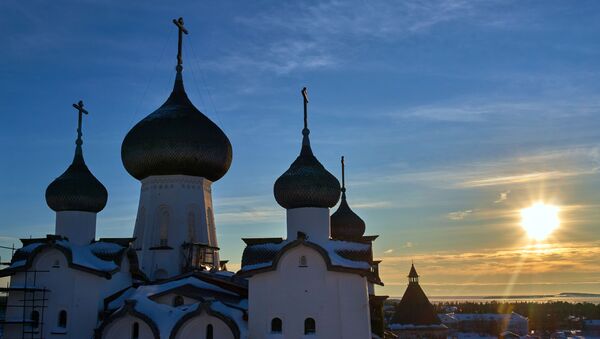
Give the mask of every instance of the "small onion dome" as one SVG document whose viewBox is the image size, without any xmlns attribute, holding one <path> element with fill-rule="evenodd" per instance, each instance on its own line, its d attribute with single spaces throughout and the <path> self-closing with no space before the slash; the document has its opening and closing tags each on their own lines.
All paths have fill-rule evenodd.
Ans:
<svg viewBox="0 0 600 339">
<path fill-rule="evenodd" d="M 225 175 L 231 165 L 232 157 L 232 147 L 230 141 L 221 129 L 195 107 L 189 99 L 185 91 L 180 67 L 178 69 L 173 91 L 165 103 L 155 111 L 136 124 L 127 134 L 122 144 L 121 153 L 122 161 L 127 171 L 134 177 L 139 180 L 155 175 L 185 175 L 203 177 L 213 182 L 218 180 Z"/>
<path fill-rule="evenodd" d="M 57 212 L 62 211 L 81 211 L 98 213 L 106 206 L 108 195 L 106 188 L 101 183 L 90 171 L 86 165 L 83 158 L 81 146 L 81 141 L 79 138 L 73 162 L 66 171 L 49 185 L 46 190 L 45 196 L 47 204 L 51 209 Z"/>
<path fill-rule="evenodd" d="M 343 192 L 340 204 L 336 212 L 331 215 L 331 237 L 335 239 L 359 239 L 364 235 L 365 229 L 365 222 L 355 213 L 350 208 L 346 200 L 346 194 L 342 188 Z"/>
<path fill-rule="evenodd" d="M 274 196 L 279 205 L 287 209 L 306 207 L 312 207 L 331 208 L 338 202 L 340 195 L 340 184 L 337 178 L 327 171 L 312 153 L 308 136 L 310 131 L 306 128 L 303 131 L 303 141 L 300 154 L 287 171 L 282 174 L 276 181 L 274 187 Z"/>
</svg>

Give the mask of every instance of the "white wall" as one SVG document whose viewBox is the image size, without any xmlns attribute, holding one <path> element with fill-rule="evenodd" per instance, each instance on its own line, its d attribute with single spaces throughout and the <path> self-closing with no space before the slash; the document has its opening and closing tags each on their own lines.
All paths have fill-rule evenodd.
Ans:
<svg viewBox="0 0 600 339">
<path fill-rule="evenodd" d="M 135 246 L 138 251 L 141 269 L 152 279 L 156 278 L 156 273 L 160 271 L 167 275 L 161 278 L 171 277 L 179 274 L 182 261 L 181 246 L 184 242 L 201 242 L 217 247 L 216 231 L 214 221 L 214 211 L 212 203 L 211 182 L 205 178 L 180 175 L 170 175 L 166 176 L 152 176 L 141 180 L 142 184 L 138 211 L 134 233 L 136 240 Z M 149 250 L 161 245 L 160 239 L 166 235 L 166 244 L 174 249 L 168 250 Z M 218 254 L 215 258 L 215 264 L 218 264 Z"/>
<path fill-rule="evenodd" d="M 295 208 L 286 210 L 287 220 L 287 239 L 293 240 L 297 238 L 297 233 L 302 232 L 306 234 L 310 240 L 328 240 L 330 237 L 330 217 L 328 208 L 323 208 L 308 207 L 304 208 Z"/>
<path fill-rule="evenodd" d="M 366 339 L 371 337 L 369 307 L 366 278 L 354 274 L 328 271 L 324 259 L 316 250 L 300 244 L 298 247 L 288 250 L 280 259 L 277 270 L 259 274 L 249 278 L 249 339 L 270 338 L 284 338 L 288 339 L 305 338 L 323 338 Z M 275 316 L 283 320 L 283 334 L 279 336 L 270 334 L 270 323 Z M 308 316 L 316 319 L 316 335 L 304 336 L 304 321 Z M 299 267 L 300 256 L 306 256 L 308 267 Z"/>
<path fill-rule="evenodd" d="M 96 231 L 96 213 L 92 212 L 72 211 L 60 211 L 56 213 L 55 234 L 67 237 L 71 242 L 83 245 L 88 244 L 95 239 Z"/>
<path fill-rule="evenodd" d="M 210 323 L 213 327 L 213 339 L 234 339 L 234 334 L 227 324 L 219 318 L 215 317 L 204 312 L 185 322 L 180 328 L 175 337 L 177 339 L 188 339 L 192 338 L 197 339 L 206 339 L 206 328 Z"/>
<path fill-rule="evenodd" d="M 33 273 L 28 273 L 28 287 L 45 288 L 49 290 L 46 295 L 46 308 L 43 312 L 43 326 L 44 338 L 52 339 L 56 338 L 75 339 L 81 339 L 92 338 L 94 330 L 97 326 L 98 312 L 102 309 L 104 298 L 130 285 L 131 280 L 127 258 L 123 258 L 123 265 L 121 271 L 115 274 L 112 279 L 108 280 L 106 278 L 69 268 L 66 257 L 58 249 L 47 249 L 37 255 L 31 270 L 48 271 L 37 274 L 35 285 Z M 21 338 L 21 325 L 6 325 L 5 330 L 5 338 Z M 7 308 L 7 319 L 23 319 L 23 308 Z M 26 274 L 19 272 L 11 278 L 11 286 L 15 287 L 24 285 Z M 22 304 L 23 292 L 10 292 L 8 304 Z M 61 310 L 67 310 L 67 325 L 64 329 L 58 327 L 58 317 Z M 26 318 L 30 318 L 31 310 L 29 307 L 26 311 Z M 41 292 L 37 292 L 35 297 L 42 298 Z"/>
</svg>

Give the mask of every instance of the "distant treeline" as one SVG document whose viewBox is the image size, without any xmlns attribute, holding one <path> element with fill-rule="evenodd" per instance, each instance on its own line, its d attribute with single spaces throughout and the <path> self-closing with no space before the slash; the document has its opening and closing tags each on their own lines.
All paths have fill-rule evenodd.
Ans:
<svg viewBox="0 0 600 339">
<path fill-rule="evenodd" d="M 508 313 L 515 312 L 529 318 L 530 329 L 538 331 L 553 331 L 559 329 L 582 329 L 582 324 L 584 319 L 600 319 L 600 305 L 589 303 L 571 303 L 559 301 L 553 302 L 502 302 L 493 301 L 484 303 L 472 302 L 447 302 L 434 304 L 437 313 L 446 313 L 450 312 L 461 313 Z"/>
</svg>

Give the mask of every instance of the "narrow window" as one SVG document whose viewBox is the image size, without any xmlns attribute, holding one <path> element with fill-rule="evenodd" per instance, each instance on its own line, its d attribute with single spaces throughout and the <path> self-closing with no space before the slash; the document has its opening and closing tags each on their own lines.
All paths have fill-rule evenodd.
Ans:
<svg viewBox="0 0 600 339">
<path fill-rule="evenodd" d="M 173 306 L 176 307 L 184 305 L 184 299 L 183 297 L 178 295 L 179 296 L 175 296 L 173 300 Z"/>
<path fill-rule="evenodd" d="M 271 332 L 274 333 L 281 333 L 282 331 L 282 321 L 281 319 L 276 317 L 277 318 L 273 318 L 271 322 Z"/>
<path fill-rule="evenodd" d="M 132 334 L 131 339 L 139 339 L 139 324 L 138 322 L 134 322 L 132 326 Z"/>
<path fill-rule="evenodd" d="M 208 324 L 206 328 L 206 339 L 214 339 L 213 331 L 213 327 L 212 324 Z"/>
<path fill-rule="evenodd" d="M 168 244 L 168 236 L 169 216 L 170 218 L 169 212 L 165 207 L 161 208 L 160 214 L 159 243 L 160 246 L 167 246 Z"/>
<path fill-rule="evenodd" d="M 57 258 L 53 263 L 52 268 L 60 268 L 60 262 Z"/>
<path fill-rule="evenodd" d="M 306 318 L 304 325 L 304 333 L 305 335 L 310 334 L 315 334 L 316 332 L 316 324 L 314 319 L 312 318 Z"/>
<path fill-rule="evenodd" d="M 307 264 L 307 260 L 306 256 L 302 255 L 300 258 L 299 263 L 299 267 L 308 267 Z"/>
<path fill-rule="evenodd" d="M 58 323 L 58 327 L 62 328 L 66 328 L 67 326 L 67 314 L 66 310 L 62 310 L 59 312 Z"/>
<path fill-rule="evenodd" d="M 38 311 L 35 310 L 31 312 L 31 317 L 32 325 L 31 323 L 32 328 L 37 329 L 39 325 L 39 319 L 40 315 Z"/>
<path fill-rule="evenodd" d="M 196 227 L 195 215 L 194 212 L 189 212 L 188 215 L 188 238 L 191 243 L 195 243 L 196 241 L 195 229 Z"/>
</svg>

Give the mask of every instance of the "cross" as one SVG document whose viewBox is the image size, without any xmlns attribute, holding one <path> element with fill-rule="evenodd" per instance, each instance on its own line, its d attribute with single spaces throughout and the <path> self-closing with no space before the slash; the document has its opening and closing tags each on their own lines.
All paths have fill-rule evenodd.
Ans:
<svg viewBox="0 0 600 339">
<path fill-rule="evenodd" d="M 301 91 L 304 101 L 304 129 L 307 129 L 307 105 L 309 101 L 308 98 L 307 89 L 305 86 Z"/>
<path fill-rule="evenodd" d="M 341 157 L 342 176 L 342 192 L 345 192 L 345 169 L 344 156 Z"/>
<path fill-rule="evenodd" d="M 182 33 L 188 34 L 187 30 L 184 26 L 184 22 L 182 17 L 178 18 L 180 19 L 173 19 L 173 23 L 178 27 L 178 44 L 177 65 L 178 69 L 182 67 Z"/>
<path fill-rule="evenodd" d="M 71 105 L 76 109 L 78 110 L 78 126 L 77 131 L 78 135 L 77 142 L 81 142 L 82 130 L 82 114 L 89 114 L 89 112 L 88 111 L 84 109 L 84 105 L 82 100 L 81 100 L 76 104 Z"/>
</svg>

